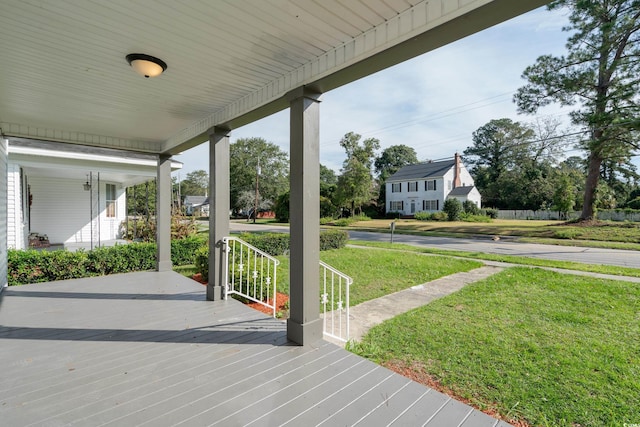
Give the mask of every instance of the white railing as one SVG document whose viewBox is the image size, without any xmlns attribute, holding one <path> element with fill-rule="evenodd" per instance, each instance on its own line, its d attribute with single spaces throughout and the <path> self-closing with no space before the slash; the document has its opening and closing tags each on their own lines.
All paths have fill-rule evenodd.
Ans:
<svg viewBox="0 0 640 427">
<path fill-rule="evenodd" d="M 226 269 L 225 276 L 226 289 L 225 294 L 225 299 L 230 295 L 237 294 L 246 299 L 263 305 L 271 309 L 274 317 L 276 316 L 276 310 L 277 306 L 276 299 L 277 267 L 280 262 L 274 257 L 235 237 L 223 237 Z"/>
<path fill-rule="evenodd" d="M 320 260 L 320 279 L 323 326 L 324 335 L 346 343 L 349 339 L 349 297 L 350 285 L 354 282 L 352 278 L 325 263 Z"/>
</svg>

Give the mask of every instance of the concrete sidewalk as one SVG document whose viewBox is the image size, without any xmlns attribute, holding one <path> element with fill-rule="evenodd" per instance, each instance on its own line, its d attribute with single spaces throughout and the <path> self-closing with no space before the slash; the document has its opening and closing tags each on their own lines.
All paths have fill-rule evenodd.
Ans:
<svg viewBox="0 0 640 427">
<path fill-rule="evenodd" d="M 471 283 L 482 280 L 503 270 L 503 267 L 491 266 L 485 266 L 466 272 L 458 273 L 447 276 L 391 294 L 362 303 L 350 308 L 350 340 L 360 341 L 370 328 L 384 321 L 430 302 L 436 299 L 450 294 Z"/>
</svg>

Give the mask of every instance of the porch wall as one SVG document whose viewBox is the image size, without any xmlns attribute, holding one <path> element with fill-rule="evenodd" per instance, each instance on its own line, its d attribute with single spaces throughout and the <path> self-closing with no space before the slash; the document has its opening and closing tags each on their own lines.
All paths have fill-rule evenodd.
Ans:
<svg viewBox="0 0 640 427">
<path fill-rule="evenodd" d="M 31 231 L 48 235 L 50 243 L 74 243 L 91 242 L 91 217 L 90 192 L 83 189 L 83 182 L 75 180 L 35 176 L 29 178 L 33 200 L 31 208 Z M 117 192 L 117 212 L 115 218 L 107 218 L 105 208 L 105 182 L 100 182 L 100 203 L 99 207 L 100 221 L 100 241 L 118 239 L 118 227 L 125 217 L 125 205 L 124 190 L 121 185 L 116 184 Z M 97 214 L 94 210 L 93 217 Z"/>
</svg>

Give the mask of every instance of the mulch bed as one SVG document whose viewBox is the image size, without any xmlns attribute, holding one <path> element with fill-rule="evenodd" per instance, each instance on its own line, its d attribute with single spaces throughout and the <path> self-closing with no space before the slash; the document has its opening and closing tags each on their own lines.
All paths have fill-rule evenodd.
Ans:
<svg viewBox="0 0 640 427">
<path fill-rule="evenodd" d="M 276 313 L 281 313 L 284 315 L 279 318 L 288 317 L 288 306 L 289 296 L 282 293 L 276 292 Z M 261 304 L 253 302 L 244 303 L 245 305 L 268 315 L 272 315 L 273 314 L 272 310 L 265 306 Z M 193 275 L 192 274 L 191 278 L 205 286 L 208 284 L 202 279 L 202 275 L 199 273 L 197 273 Z M 271 304 L 271 300 L 268 300 L 268 304 Z"/>
</svg>

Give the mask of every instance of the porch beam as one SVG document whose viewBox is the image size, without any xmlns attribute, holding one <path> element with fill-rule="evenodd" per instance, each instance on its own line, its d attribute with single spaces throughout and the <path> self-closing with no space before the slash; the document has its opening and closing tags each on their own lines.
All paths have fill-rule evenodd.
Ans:
<svg viewBox="0 0 640 427">
<path fill-rule="evenodd" d="M 290 104 L 290 232 L 291 236 L 290 253 L 290 317 L 287 322 L 287 335 L 288 339 L 301 345 L 311 344 L 322 339 L 322 325 L 319 308 L 319 218 L 319 99 L 320 95 L 303 86 L 287 94 Z"/>
<path fill-rule="evenodd" d="M 209 133 L 209 169 L 210 185 L 209 208 L 209 250 L 208 269 L 209 273 L 207 289 L 207 300 L 219 300 L 224 298 L 225 280 L 225 271 L 223 247 L 223 238 L 229 236 L 229 218 L 230 196 L 229 173 L 230 169 L 229 162 L 229 130 L 225 128 L 213 127 Z"/>
<path fill-rule="evenodd" d="M 172 270 L 171 253 L 171 155 L 162 154 L 158 156 L 157 177 L 156 224 L 157 223 L 156 237 L 157 247 L 157 263 L 156 267 L 157 271 L 168 271 Z"/>
</svg>

